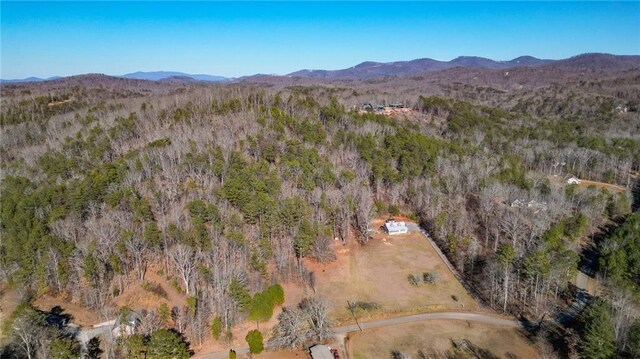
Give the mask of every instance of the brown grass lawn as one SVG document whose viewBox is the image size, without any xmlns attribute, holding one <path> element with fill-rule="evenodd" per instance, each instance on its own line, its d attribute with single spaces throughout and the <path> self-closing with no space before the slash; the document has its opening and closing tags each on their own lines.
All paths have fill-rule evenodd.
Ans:
<svg viewBox="0 0 640 359">
<path fill-rule="evenodd" d="M 435 320 L 423 322 L 404 324 L 367 330 L 350 335 L 347 346 L 350 359 L 391 358 L 391 350 L 397 350 L 416 358 L 420 349 L 426 354 L 431 350 L 441 353 L 452 348 L 452 340 L 458 341 L 465 338 L 475 345 L 491 352 L 495 355 L 502 358 L 538 358 L 539 356 L 533 344 L 516 329 L 480 323 L 454 320 Z"/>
<path fill-rule="evenodd" d="M 360 313 L 359 318 L 367 319 L 423 312 L 451 310 L 477 310 L 478 306 L 439 258 L 426 239 L 419 233 L 414 233 L 392 236 L 376 231 L 372 239 L 365 246 L 353 242 L 348 246 L 336 245 L 337 260 L 327 264 L 318 264 L 310 261 L 306 263 L 316 274 L 316 288 L 318 293 L 329 301 L 332 307 L 332 315 L 339 324 L 352 321 L 347 307 L 347 301 L 371 301 L 382 305 L 382 310 L 372 313 Z M 421 284 L 417 287 L 410 284 L 407 278 L 409 274 L 420 274 L 429 271 L 438 272 L 438 282 L 434 285 Z M 375 229 L 382 225 L 382 220 L 374 221 Z M 452 299 L 452 294 L 458 298 L 458 303 Z"/>
</svg>

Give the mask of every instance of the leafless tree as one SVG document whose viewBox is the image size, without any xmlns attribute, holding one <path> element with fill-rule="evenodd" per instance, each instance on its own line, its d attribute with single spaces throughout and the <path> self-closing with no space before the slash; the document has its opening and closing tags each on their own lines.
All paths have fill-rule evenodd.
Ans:
<svg viewBox="0 0 640 359">
<path fill-rule="evenodd" d="M 362 237 L 365 242 L 368 241 L 370 233 L 370 224 L 373 212 L 373 197 L 369 187 L 360 186 L 357 191 L 354 202 L 355 208 L 355 224 Z"/>
<path fill-rule="evenodd" d="M 191 282 L 196 266 L 195 257 L 195 251 L 189 246 L 182 244 L 177 244 L 170 250 L 169 254 L 174 267 L 179 274 L 185 286 L 185 291 L 187 295 L 190 294 Z"/>
</svg>

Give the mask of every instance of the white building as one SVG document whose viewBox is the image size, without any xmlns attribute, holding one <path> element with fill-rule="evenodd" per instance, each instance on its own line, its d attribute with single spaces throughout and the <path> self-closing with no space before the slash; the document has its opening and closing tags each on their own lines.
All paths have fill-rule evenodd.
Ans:
<svg viewBox="0 0 640 359">
<path fill-rule="evenodd" d="M 581 182 L 577 177 L 573 176 L 572 176 L 565 182 L 568 184 L 580 184 Z"/>
<path fill-rule="evenodd" d="M 385 230 L 386 232 L 391 235 L 400 234 L 404 234 L 408 232 L 408 228 L 405 222 L 398 222 L 394 220 L 389 220 L 384 224 Z"/>
</svg>

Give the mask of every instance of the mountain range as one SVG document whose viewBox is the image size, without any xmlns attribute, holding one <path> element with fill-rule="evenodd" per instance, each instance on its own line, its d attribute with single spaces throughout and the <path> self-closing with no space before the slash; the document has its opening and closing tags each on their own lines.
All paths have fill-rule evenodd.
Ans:
<svg viewBox="0 0 640 359">
<path fill-rule="evenodd" d="M 5 79 L 0 80 L 1 83 L 22 83 L 35 82 L 39 82 L 53 80 L 61 78 L 60 76 L 52 76 L 54 77 L 44 78 L 34 77 L 30 77 L 22 79 L 9 79 L 5 80 Z"/>
<path fill-rule="evenodd" d="M 549 67 L 561 69 L 588 70 L 594 71 L 611 70 L 622 70 L 632 68 L 640 68 L 640 55 L 617 55 L 597 53 L 590 53 L 559 60 L 540 59 L 530 56 L 521 56 L 508 61 L 498 61 L 482 57 L 466 56 L 461 56 L 449 61 L 441 61 L 428 58 L 424 58 L 407 61 L 399 61 L 386 63 L 369 61 L 344 69 L 334 70 L 301 70 L 287 74 L 286 77 L 335 79 L 359 79 L 363 80 L 377 78 L 410 76 L 429 72 L 433 72 L 455 68 L 484 69 L 497 70 L 526 67 L 530 68 Z M 115 77 L 134 79 L 158 81 L 201 82 L 218 82 L 235 80 L 221 76 L 202 74 L 189 74 L 180 72 L 164 71 L 156 71 L 154 72 L 134 72 Z M 15 80 L 0 80 L 3 83 L 34 82 L 51 80 L 59 78 L 59 76 L 44 79 L 33 77 Z M 265 75 L 254 75 L 239 78 L 238 80 L 244 80 L 263 76 Z"/>
<path fill-rule="evenodd" d="M 202 74 L 189 74 L 181 72 L 169 71 L 163 71 L 145 72 L 137 71 L 139 72 L 129 73 L 115 77 L 155 81 L 172 81 L 179 80 L 184 81 L 217 82 L 228 80 L 228 78 L 221 76 Z M 0 80 L 0 82 L 5 83 L 39 82 L 53 80 L 61 78 L 60 76 L 53 76 L 55 77 L 45 78 L 31 77 L 23 79 L 18 79 Z"/>
<path fill-rule="evenodd" d="M 539 66 L 554 62 L 554 60 L 546 60 L 528 56 L 521 56 L 509 61 L 498 61 L 486 58 L 469 56 L 462 56 L 449 61 L 441 61 L 428 58 L 424 58 L 407 61 L 401 61 L 385 63 L 367 61 L 346 69 L 334 70 L 301 70 L 289 74 L 286 76 L 295 77 L 332 78 L 347 78 L 362 79 L 393 76 L 403 76 L 436 71 L 459 67 L 469 68 L 502 69 L 518 67 L 532 67 Z"/>
<path fill-rule="evenodd" d="M 325 78 L 360 79 L 370 79 L 384 77 L 392 77 L 407 76 L 455 68 L 492 69 L 504 69 L 526 67 L 536 67 L 551 66 L 561 68 L 601 70 L 606 69 L 619 69 L 633 67 L 640 67 L 640 56 L 633 56 L 592 53 L 575 56 L 567 59 L 557 60 L 540 59 L 530 56 L 521 56 L 508 61 L 498 61 L 486 58 L 465 56 L 458 57 L 450 61 L 440 61 L 428 58 L 419 59 L 408 61 L 401 61 L 385 63 L 373 62 L 364 62 L 349 68 L 337 70 L 301 70 L 288 74 L 289 77 Z"/>
<path fill-rule="evenodd" d="M 140 72 L 129 73 L 118 77 L 135 79 L 150 80 L 156 81 L 160 80 L 164 80 L 172 78 L 189 78 L 197 81 L 210 82 L 217 82 L 227 80 L 227 78 L 222 76 L 209 75 L 205 74 L 189 74 L 181 72 L 164 71 L 146 72 L 142 72 L 138 71 Z"/>
</svg>

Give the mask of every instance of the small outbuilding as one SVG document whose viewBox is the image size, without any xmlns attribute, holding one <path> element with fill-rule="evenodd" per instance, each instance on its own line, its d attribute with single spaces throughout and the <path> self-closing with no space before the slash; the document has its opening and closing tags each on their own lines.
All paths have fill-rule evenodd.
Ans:
<svg viewBox="0 0 640 359">
<path fill-rule="evenodd" d="M 388 219 L 384 225 L 384 228 L 387 233 L 391 235 L 402 234 L 408 233 L 408 228 L 405 222 L 400 221 L 396 221 L 392 219 L 389 220 Z"/>
<path fill-rule="evenodd" d="M 328 346 L 318 344 L 313 346 L 309 348 L 310 354 L 312 359 L 334 359 L 334 356 Z"/>
<path fill-rule="evenodd" d="M 566 183 L 569 184 L 579 184 L 582 182 L 577 177 L 573 176 L 572 176 L 566 180 Z"/>
</svg>

